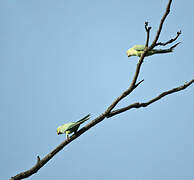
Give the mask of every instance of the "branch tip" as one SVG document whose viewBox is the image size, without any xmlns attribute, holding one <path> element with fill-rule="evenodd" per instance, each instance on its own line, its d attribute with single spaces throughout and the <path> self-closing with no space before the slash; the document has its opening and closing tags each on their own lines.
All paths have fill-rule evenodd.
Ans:
<svg viewBox="0 0 194 180">
<path fill-rule="evenodd" d="M 148 47 L 149 40 L 149 36 L 151 28 L 152 27 L 147 25 L 149 25 L 148 21 L 145 21 L 145 28 L 147 35 L 146 43 L 145 47 Z"/>
<path fill-rule="evenodd" d="M 151 30 L 151 26 L 147 26 L 149 25 L 149 22 L 146 21 L 145 24 L 145 29 L 146 31 L 150 31 Z"/>
<path fill-rule="evenodd" d="M 37 156 L 37 165 L 40 161 L 40 158 L 41 157 Z"/>
<path fill-rule="evenodd" d="M 157 46 L 157 42 L 159 38 L 160 34 L 161 33 L 164 22 L 170 12 L 170 8 L 171 6 L 172 0 L 169 0 L 168 3 L 167 8 L 166 6 L 166 10 L 162 18 L 161 18 L 159 26 L 154 40 L 149 48 L 149 50 L 151 50 L 155 47 Z"/>
<path fill-rule="evenodd" d="M 182 33 L 181 30 L 177 32 L 177 35 L 180 35 Z"/>
</svg>

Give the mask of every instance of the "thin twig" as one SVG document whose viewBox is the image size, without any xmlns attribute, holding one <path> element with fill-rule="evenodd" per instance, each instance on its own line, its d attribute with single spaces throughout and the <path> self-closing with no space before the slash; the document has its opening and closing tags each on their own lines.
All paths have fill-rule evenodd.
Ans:
<svg viewBox="0 0 194 180">
<path fill-rule="evenodd" d="M 145 29 L 147 33 L 146 43 L 145 47 L 147 47 L 148 49 L 149 44 L 149 40 L 151 27 L 149 25 L 148 27 L 148 22 L 145 22 Z"/>
<path fill-rule="evenodd" d="M 138 82 L 135 86 L 135 88 L 141 84 L 144 80 L 143 78 L 142 80 Z"/>
</svg>

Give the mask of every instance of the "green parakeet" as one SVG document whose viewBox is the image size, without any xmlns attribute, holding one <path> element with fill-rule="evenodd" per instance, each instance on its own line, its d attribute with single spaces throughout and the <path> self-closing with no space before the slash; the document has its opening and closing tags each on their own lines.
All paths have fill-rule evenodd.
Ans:
<svg viewBox="0 0 194 180">
<path fill-rule="evenodd" d="M 133 56 L 139 56 L 139 58 L 144 51 L 145 46 L 143 45 L 134 45 L 133 47 L 127 50 L 127 55 L 128 57 Z M 168 49 L 153 49 L 147 52 L 146 56 L 150 56 L 156 54 L 168 53 L 173 52 L 174 49 L 180 42 L 176 44 L 175 45 Z"/>
<path fill-rule="evenodd" d="M 88 115 L 79 120 L 75 122 L 70 122 L 60 126 L 57 128 L 57 134 L 60 135 L 58 134 L 62 134 L 66 133 L 66 137 L 68 138 L 68 135 L 74 132 L 75 133 L 76 133 L 80 125 L 81 124 L 88 120 L 90 118 L 90 114 L 88 114 Z"/>
</svg>

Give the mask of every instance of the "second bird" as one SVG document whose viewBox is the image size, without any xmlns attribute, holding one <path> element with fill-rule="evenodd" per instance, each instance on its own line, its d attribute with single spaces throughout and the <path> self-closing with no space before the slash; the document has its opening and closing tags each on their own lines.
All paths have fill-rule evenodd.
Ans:
<svg viewBox="0 0 194 180">
<path fill-rule="evenodd" d="M 68 138 L 68 135 L 74 132 L 75 133 L 76 133 L 80 125 L 86 121 L 90 118 L 90 114 L 88 114 L 88 115 L 79 120 L 75 122 L 70 122 L 58 127 L 57 130 L 57 134 L 60 135 L 58 134 L 62 134 L 66 133 L 66 137 Z"/>
<path fill-rule="evenodd" d="M 143 45 L 134 45 L 133 47 L 127 50 L 127 55 L 128 57 L 133 56 L 137 56 L 139 57 L 143 54 L 145 46 Z M 147 52 L 146 56 L 150 56 L 156 54 L 160 54 L 173 52 L 174 49 L 180 42 L 176 44 L 175 45 L 168 49 L 153 49 Z"/>
</svg>

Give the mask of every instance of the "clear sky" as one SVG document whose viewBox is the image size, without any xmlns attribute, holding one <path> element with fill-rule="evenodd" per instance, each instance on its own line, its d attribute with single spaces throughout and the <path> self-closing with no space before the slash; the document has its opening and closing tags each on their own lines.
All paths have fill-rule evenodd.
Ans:
<svg viewBox="0 0 194 180">
<path fill-rule="evenodd" d="M 1 144 L 0 179 L 7 179 L 22 171 L 29 169 L 35 164 L 37 154 L 42 158 L 65 139 L 65 135 L 57 136 L 56 128 L 66 122 L 77 120 L 90 112 L 94 119 L 105 110 L 115 98 L 121 94 L 129 85 L 133 76 L 138 58 L 134 57 L 128 58 L 125 51 L 135 44 L 144 44 L 146 37 L 144 22 L 149 21 L 152 28 L 151 39 L 153 39 L 161 17 L 165 11 L 167 1 L 161 0 L 138 1 L 122 0 L 101 0 L 95 1 L 85 0 L 79 1 L 71 0 L 0 0 L 0 108 L 1 130 L 0 136 Z M 194 87 L 192 84 L 188 89 L 168 96 L 146 108 L 132 110 L 105 120 L 84 134 L 66 147 L 59 153 L 36 174 L 30 177 L 29 180 L 55 179 L 116 180 L 120 179 L 143 180 L 194 180 L 194 174 Z M 120 103 L 118 108 L 136 102 L 144 102 L 156 96 L 160 93 L 178 86 L 194 78 L 193 37 L 194 19 L 193 9 L 194 5 L 194 0 L 180 1 L 173 0 L 172 9 L 165 23 L 160 40 L 165 41 L 175 36 L 178 30 L 183 30 L 179 40 L 183 42 L 177 47 L 174 53 L 162 55 L 157 55 L 147 58 L 143 64 L 139 78 L 145 80 L 130 96 Z"/>
</svg>

